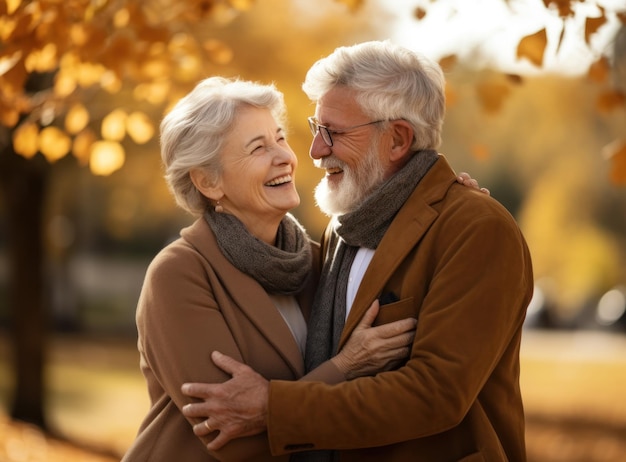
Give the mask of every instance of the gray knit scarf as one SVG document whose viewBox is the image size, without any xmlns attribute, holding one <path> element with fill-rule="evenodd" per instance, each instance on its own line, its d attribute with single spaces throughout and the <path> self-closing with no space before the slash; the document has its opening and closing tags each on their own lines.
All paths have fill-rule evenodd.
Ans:
<svg viewBox="0 0 626 462">
<path fill-rule="evenodd" d="M 333 230 L 331 234 L 318 288 L 312 309 L 311 319 L 309 320 L 305 359 L 306 371 L 310 371 L 337 353 L 338 344 L 345 321 L 347 284 L 349 274 L 355 255 L 360 247 L 376 249 L 394 218 L 423 177 L 438 159 L 437 151 L 431 150 L 417 151 L 403 168 L 373 191 L 354 211 L 337 217 L 332 221 Z M 310 451 L 292 455 L 290 461 L 295 462 L 324 462 L 338 460 L 338 454 L 333 451 Z"/>
<path fill-rule="evenodd" d="M 233 215 L 226 213 L 218 213 L 211 209 L 206 210 L 204 217 L 216 236 L 218 245 L 225 256 L 235 267 L 252 277 L 269 293 L 292 295 L 299 293 L 304 287 L 310 274 L 312 262 L 312 253 L 309 239 L 304 229 L 292 215 L 287 214 L 280 223 L 277 234 L 275 246 L 270 245 L 251 235 L 240 220 Z"/>
</svg>

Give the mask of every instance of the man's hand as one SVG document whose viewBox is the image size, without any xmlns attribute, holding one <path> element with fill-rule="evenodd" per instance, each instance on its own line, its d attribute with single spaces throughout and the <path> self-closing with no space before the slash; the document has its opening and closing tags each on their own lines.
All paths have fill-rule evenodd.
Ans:
<svg viewBox="0 0 626 462">
<path fill-rule="evenodd" d="M 211 356 L 215 365 L 231 375 L 232 379 L 220 384 L 192 383 L 184 383 L 181 388 L 183 394 L 203 400 L 199 402 L 185 405 L 182 410 L 184 415 L 188 418 L 207 418 L 194 426 L 193 430 L 196 435 L 203 436 L 213 432 L 220 432 L 207 446 L 207 450 L 218 450 L 231 440 L 235 438 L 254 435 L 265 431 L 269 390 L 269 382 L 249 367 L 229 357 L 216 351 Z"/>
</svg>

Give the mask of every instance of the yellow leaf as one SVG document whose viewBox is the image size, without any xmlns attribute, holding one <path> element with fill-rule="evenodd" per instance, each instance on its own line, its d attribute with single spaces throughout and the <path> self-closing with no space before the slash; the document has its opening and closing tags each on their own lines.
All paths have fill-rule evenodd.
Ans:
<svg viewBox="0 0 626 462">
<path fill-rule="evenodd" d="M 10 15 L 14 13 L 20 6 L 22 2 L 22 0 L 6 0 L 7 9 L 7 13 Z"/>
<path fill-rule="evenodd" d="M 545 6 L 548 8 L 552 5 L 552 6 L 556 7 L 559 13 L 559 16 L 564 17 L 573 17 L 575 14 L 571 4 L 575 1 L 573 0 L 543 0 Z"/>
<path fill-rule="evenodd" d="M 488 113 L 494 113 L 500 110 L 504 101 L 511 91 L 508 85 L 497 82 L 482 82 L 476 85 L 476 92 L 483 109 Z"/>
<path fill-rule="evenodd" d="M 588 72 L 588 76 L 589 80 L 598 83 L 602 83 L 606 81 L 610 73 L 610 65 L 608 60 L 606 56 L 603 56 L 597 60 L 590 65 Z"/>
<path fill-rule="evenodd" d="M 596 106 L 600 112 L 607 113 L 613 110 L 625 105 L 626 101 L 626 97 L 624 93 L 618 90 L 609 90 L 605 91 L 599 95 Z"/>
<path fill-rule="evenodd" d="M 471 146 L 471 152 L 474 158 L 478 160 L 483 161 L 488 160 L 490 156 L 490 151 L 488 147 L 486 145 L 478 143 L 476 143 Z"/>
<path fill-rule="evenodd" d="M 28 122 L 19 126 L 13 133 L 13 146 L 16 153 L 28 158 L 33 157 L 39 150 L 38 140 L 39 134 L 39 128 L 36 123 Z"/>
<path fill-rule="evenodd" d="M 231 48 L 222 42 L 215 39 L 211 39 L 204 42 L 203 47 L 208 53 L 210 58 L 214 63 L 222 65 L 230 63 L 232 61 L 234 54 Z"/>
<path fill-rule="evenodd" d="M 126 125 L 127 113 L 121 109 L 116 109 L 102 119 L 101 131 L 102 139 L 114 141 L 120 141 L 125 137 L 126 131 Z"/>
<path fill-rule="evenodd" d="M 451 55 L 447 55 L 441 58 L 438 62 L 441 68 L 446 72 L 450 71 L 456 64 L 458 60 L 457 56 L 453 54 Z"/>
<path fill-rule="evenodd" d="M 585 41 L 589 46 L 591 36 L 603 25 L 607 22 L 604 10 L 601 6 L 600 8 L 602 15 L 596 18 L 586 18 L 585 25 Z"/>
<path fill-rule="evenodd" d="M 106 71 L 106 68 L 100 64 L 96 63 L 82 63 L 78 65 L 76 77 L 78 83 L 82 88 L 87 88 L 100 82 L 102 77 Z"/>
<path fill-rule="evenodd" d="M 0 57 L 0 77 L 6 73 L 10 70 L 19 62 L 22 57 L 22 51 L 18 50 L 11 54 Z"/>
<path fill-rule="evenodd" d="M 13 33 L 17 25 L 17 21 L 13 18 L 10 18 L 6 16 L 2 16 L 0 19 L 0 41 L 4 42 L 8 42 L 9 39 Z"/>
<path fill-rule="evenodd" d="M 121 90 L 122 86 L 122 82 L 114 72 L 107 70 L 102 76 L 100 80 L 100 86 L 106 91 L 110 94 L 116 94 Z"/>
<path fill-rule="evenodd" d="M 88 124 L 90 119 L 90 115 L 88 111 L 85 106 L 80 103 L 76 103 L 69 109 L 66 115 L 65 120 L 65 128 L 68 133 L 72 134 L 76 134 L 82 131 Z"/>
<path fill-rule="evenodd" d="M 547 37 L 546 30 L 545 28 L 533 34 L 523 37 L 520 41 L 517 48 L 517 59 L 526 58 L 531 61 L 531 63 L 537 66 L 541 66 L 543 63 L 544 54 L 547 43 Z"/>
<path fill-rule="evenodd" d="M 25 58 L 25 68 L 30 73 L 35 72 L 39 72 L 41 73 L 51 71 L 57 68 L 58 64 L 57 53 L 57 49 L 56 45 L 52 43 L 48 43 L 41 50 L 34 50 Z"/>
<path fill-rule="evenodd" d="M 69 96 L 77 87 L 77 82 L 75 77 L 72 72 L 61 69 L 55 77 L 54 86 L 54 93 L 56 96 L 63 97 Z"/>
<path fill-rule="evenodd" d="M 14 127 L 19 121 L 19 117 L 20 115 L 18 111 L 11 107 L 0 106 L 0 124 L 6 127 Z"/>
<path fill-rule="evenodd" d="M 92 146 L 96 140 L 96 137 L 92 130 L 86 129 L 75 137 L 72 147 L 72 153 L 77 159 L 80 165 L 87 165 L 90 159 L 91 151 Z"/>
<path fill-rule="evenodd" d="M 158 105 L 165 101 L 168 96 L 169 96 L 171 87 L 170 82 L 165 80 L 163 81 L 141 84 L 137 85 L 134 90 L 133 93 L 134 98 L 138 101 L 147 101 L 154 105 Z"/>
<path fill-rule="evenodd" d="M 126 122 L 126 130 L 133 141 L 138 144 L 143 144 L 153 138 L 155 131 L 154 125 L 149 117 L 144 113 L 137 111 L 129 115 Z"/>
<path fill-rule="evenodd" d="M 363 4 L 363 0 L 335 0 L 336 2 L 345 4 L 350 10 L 354 12 L 359 9 L 362 5 Z"/>
<path fill-rule="evenodd" d="M 71 150 L 71 139 L 67 134 L 58 128 L 53 126 L 49 126 L 41 130 L 39 137 L 39 150 L 46 158 L 50 162 L 54 162 L 65 156 Z"/>
<path fill-rule="evenodd" d="M 252 8 L 254 1 L 255 0 L 230 0 L 229 4 L 230 3 L 232 7 L 238 10 L 243 11 L 247 11 Z"/>
<path fill-rule="evenodd" d="M 92 146 L 89 164 L 91 172 L 95 175 L 99 175 L 106 176 L 118 170 L 123 166 L 125 159 L 125 152 L 123 147 L 118 142 L 112 141 L 96 141 Z"/>
<path fill-rule="evenodd" d="M 626 185 L 626 140 L 617 140 L 606 146 L 603 150 L 604 157 L 611 162 L 609 175 L 612 182 L 617 185 Z"/>
</svg>

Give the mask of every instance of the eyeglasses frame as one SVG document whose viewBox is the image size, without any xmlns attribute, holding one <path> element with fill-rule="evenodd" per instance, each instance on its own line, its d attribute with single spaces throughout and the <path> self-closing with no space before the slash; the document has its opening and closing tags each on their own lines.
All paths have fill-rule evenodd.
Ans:
<svg viewBox="0 0 626 462">
<path fill-rule="evenodd" d="M 332 147 L 334 143 L 333 144 L 332 134 L 342 134 L 352 130 L 366 126 L 388 121 L 387 119 L 373 121 L 353 126 L 335 130 L 330 129 L 327 127 L 318 123 L 314 116 L 312 116 L 307 118 L 308 123 L 312 134 L 315 137 L 319 132 L 324 142 L 328 147 Z"/>
</svg>

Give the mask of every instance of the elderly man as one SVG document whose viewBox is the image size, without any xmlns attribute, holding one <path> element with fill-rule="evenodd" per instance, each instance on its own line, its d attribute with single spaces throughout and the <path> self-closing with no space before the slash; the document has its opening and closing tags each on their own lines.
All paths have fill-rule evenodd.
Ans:
<svg viewBox="0 0 626 462">
<path fill-rule="evenodd" d="M 305 451 L 291 460 L 392 461 L 525 461 L 524 416 L 519 383 L 519 350 L 526 309 L 532 295 L 533 277 L 529 250 L 515 221 L 502 205 L 487 195 L 459 185 L 445 158 L 437 153 L 445 111 L 444 77 L 438 65 L 407 49 L 384 40 L 340 48 L 311 67 L 302 88 L 316 105 L 315 115 L 308 120 L 314 137 L 309 153 L 317 166 L 327 172 L 314 193 L 321 209 L 332 217 L 322 241 L 324 260 L 321 279 L 308 328 L 306 362 L 309 370 L 339 351 L 373 300 L 380 299 L 379 324 L 411 316 L 419 320 L 410 356 L 400 368 L 331 385 L 319 382 L 266 380 L 246 366 L 216 352 L 212 360 L 234 378 L 222 384 L 185 384 L 183 393 L 203 400 L 184 407 L 186 417 L 208 417 L 193 429 L 197 434 L 216 433 L 208 448 L 219 448 L 232 438 L 268 431 L 272 454 Z"/>
</svg>

